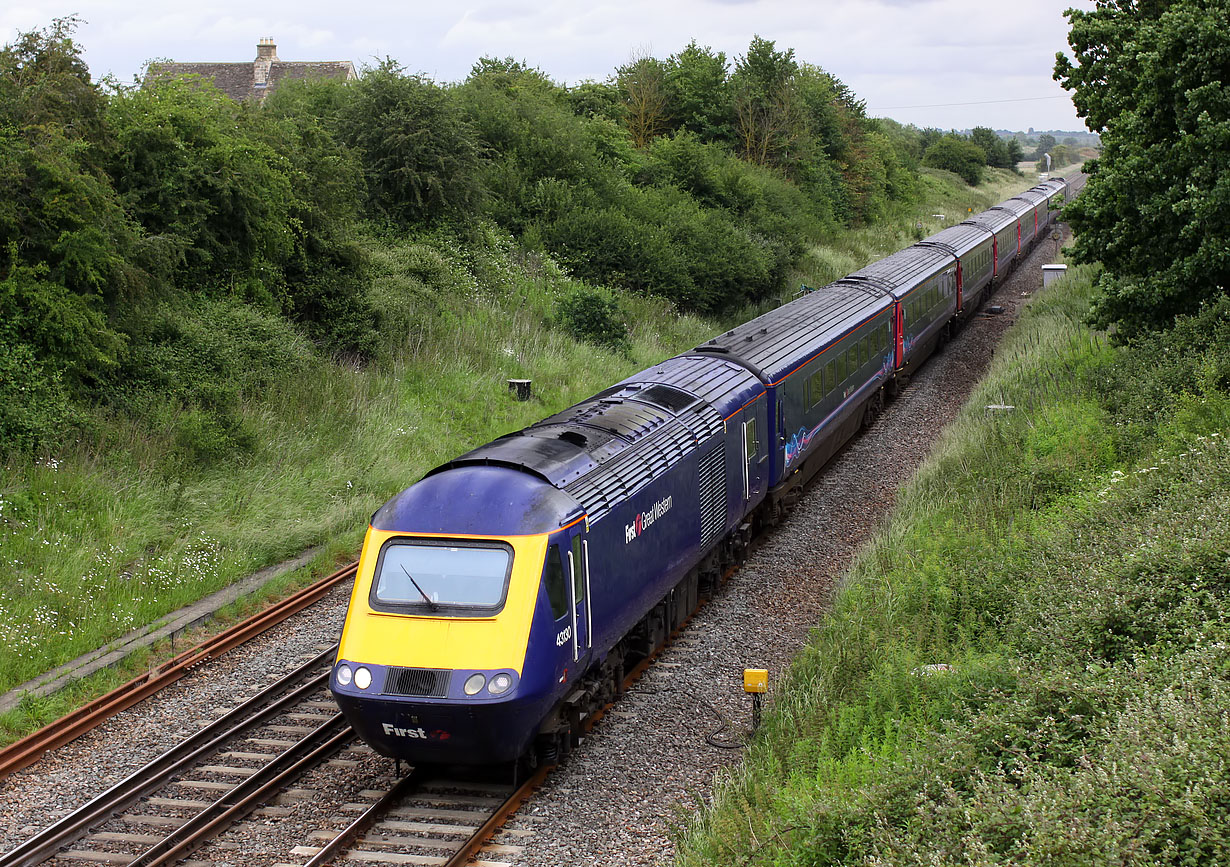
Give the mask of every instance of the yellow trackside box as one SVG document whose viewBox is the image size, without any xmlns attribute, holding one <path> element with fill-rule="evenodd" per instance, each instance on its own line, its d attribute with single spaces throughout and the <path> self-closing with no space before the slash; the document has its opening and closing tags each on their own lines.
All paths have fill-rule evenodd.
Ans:
<svg viewBox="0 0 1230 867">
<path fill-rule="evenodd" d="M 767 690 L 768 678 L 768 674 L 767 670 L 761 669 L 745 669 L 744 674 L 744 688 L 746 693 L 765 693 Z"/>
</svg>

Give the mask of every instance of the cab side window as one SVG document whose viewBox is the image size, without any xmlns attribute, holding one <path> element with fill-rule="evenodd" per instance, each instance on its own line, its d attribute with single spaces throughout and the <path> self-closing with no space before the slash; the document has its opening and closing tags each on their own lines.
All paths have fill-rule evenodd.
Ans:
<svg viewBox="0 0 1230 867">
<path fill-rule="evenodd" d="M 585 599 L 585 590 L 583 552 L 581 535 L 577 534 L 572 540 L 573 565 L 574 597 L 578 603 Z"/>
<path fill-rule="evenodd" d="M 561 554 L 558 545 L 550 545 L 547 554 L 544 581 L 553 616 L 557 620 L 566 615 L 568 610 L 567 597 L 567 590 Z"/>
</svg>

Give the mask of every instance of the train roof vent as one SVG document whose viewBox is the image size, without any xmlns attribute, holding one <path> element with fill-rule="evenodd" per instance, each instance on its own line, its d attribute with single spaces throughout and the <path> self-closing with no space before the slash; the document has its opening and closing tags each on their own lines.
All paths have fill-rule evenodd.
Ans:
<svg viewBox="0 0 1230 867">
<path fill-rule="evenodd" d="M 691 431 L 681 426 L 673 426 L 659 435 L 635 448 L 628 450 L 564 487 L 584 508 L 591 522 L 599 519 L 609 512 L 612 505 L 634 494 L 680 461 L 697 447 L 695 438 Z"/>
<path fill-rule="evenodd" d="M 669 417 L 661 415 L 659 410 L 652 409 L 642 402 L 622 401 L 604 401 L 579 407 L 572 417 L 565 420 L 557 416 L 554 420 L 558 422 L 566 421 L 571 424 L 581 424 L 594 427 L 620 437 L 629 442 L 635 441 L 661 427 Z"/>
<path fill-rule="evenodd" d="M 558 439 L 574 444 L 581 448 L 586 448 L 588 444 L 588 438 L 579 432 L 570 430 L 562 431 L 558 436 Z"/>
<path fill-rule="evenodd" d="M 655 384 L 629 396 L 637 400 L 653 404 L 664 408 L 672 412 L 677 413 L 697 402 L 698 398 L 694 395 L 681 389 L 661 384 Z"/>
</svg>

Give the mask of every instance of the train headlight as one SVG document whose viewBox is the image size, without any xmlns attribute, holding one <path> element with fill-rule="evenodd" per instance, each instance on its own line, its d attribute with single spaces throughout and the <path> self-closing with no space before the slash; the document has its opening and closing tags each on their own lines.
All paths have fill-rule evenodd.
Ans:
<svg viewBox="0 0 1230 867">
<path fill-rule="evenodd" d="M 355 670 L 354 677 L 354 683 L 360 689 L 367 689 L 372 684 L 372 675 L 370 670 L 365 667 L 360 667 Z"/>
<path fill-rule="evenodd" d="M 351 668 L 347 665 L 344 664 L 339 666 L 336 673 L 336 681 L 342 686 L 348 686 L 351 682 L 353 678 Z"/>
<path fill-rule="evenodd" d="M 467 678 L 464 684 L 464 692 L 468 695 L 473 696 L 480 692 L 485 684 L 486 680 L 484 675 L 480 673 L 476 673 Z"/>
<path fill-rule="evenodd" d="M 512 685 L 512 680 L 511 676 L 505 673 L 499 673 L 492 678 L 488 687 L 489 692 L 494 695 L 499 695 L 508 691 Z"/>
</svg>

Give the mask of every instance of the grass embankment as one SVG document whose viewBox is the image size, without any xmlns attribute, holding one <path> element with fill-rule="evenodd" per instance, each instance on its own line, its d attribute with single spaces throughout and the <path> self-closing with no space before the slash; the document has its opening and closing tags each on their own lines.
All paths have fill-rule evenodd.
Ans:
<svg viewBox="0 0 1230 867">
<path fill-rule="evenodd" d="M 572 286 L 556 267 L 518 261 L 507 247 L 465 252 L 432 238 L 373 249 L 391 330 L 404 335 L 383 363 L 364 366 L 313 358 L 289 348 L 287 374 L 241 400 L 228 420 L 250 443 L 221 460 L 207 460 L 212 440 L 229 433 L 204 419 L 197 438 L 162 433 L 155 425 L 120 414 L 93 419 L 98 438 L 32 465 L 7 465 L 0 493 L 0 562 L 8 572 L 0 592 L 0 690 L 7 689 L 261 568 L 328 541 L 316 573 L 356 553 L 368 516 L 389 496 L 448 458 L 507 431 L 522 427 L 674 352 L 710 337 L 716 326 L 695 317 L 677 315 L 658 299 L 628 298 L 632 337 L 626 353 L 586 345 L 552 326 L 556 300 Z M 217 367 L 210 375 L 244 377 L 247 354 L 266 345 L 253 336 L 247 313 L 222 304 L 207 320 L 178 326 L 199 329 L 198 353 Z M 34 700 L 0 719 L 10 739 L 62 711 L 68 697 Z M 509 397 L 506 378 L 533 378 L 534 399 L 521 403 Z M 161 403 L 154 412 L 177 411 Z"/>
<path fill-rule="evenodd" d="M 854 563 L 827 617 L 782 684 L 744 765 L 718 784 L 713 807 L 680 832 L 679 864 L 1209 864 L 1230 862 L 1225 818 L 1230 808 L 1230 522 L 1230 303 L 1151 341 L 1120 350 L 1082 325 L 1092 290 L 1090 273 L 1083 268 L 1036 299 L 1006 338 L 990 373 L 901 498 L 892 520 Z M 1012 411 L 987 411 L 987 405 L 1013 405 Z"/>
<path fill-rule="evenodd" d="M 380 361 L 365 366 L 321 358 L 288 326 L 236 302 L 172 310 L 155 330 L 174 337 L 147 350 L 148 391 L 134 388 L 130 412 L 99 413 L 87 422 L 93 433 L 73 447 L 30 464 L 7 463 L 0 494 L 0 692 L 34 677 L 255 571 L 318 544 L 327 546 L 314 565 L 279 581 L 272 592 L 302 583 L 356 553 L 368 517 L 384 500 L 445 459 L 572 404 L 631 373 L 709 338 L 722 324 L 682 315 L 660 300 L 620 295 L 631 337 L 625 352 L 581 343 L 560 326 L 558 302 L 577 287 L 551 263 L 524 258 L 497 232 L 465 247 L 443 234 L 372 245 L 376 289 L 390 339 Z M 856 230 L 812 251 L 810 260 L 849 262 L 843 274 L 913 241 L 916 221 L 937 213 L 984 207 L 1032 183 L 1005 171 L 975 191 L 944 173 L 923 170 L 927 200 L 883 226 Z M 0 741 L 18 737 L 148 664 L 143 656 L 124 668 L 0 716 Z M 218 393 L 214 414 L 189 409 L 164 395 Z M 533 378 L 534 399 L 522 404 L 508 397 L 506 378 Z M 809 263 L 798 278 L 817 285 L 832 277 Z"/>
</svg>

